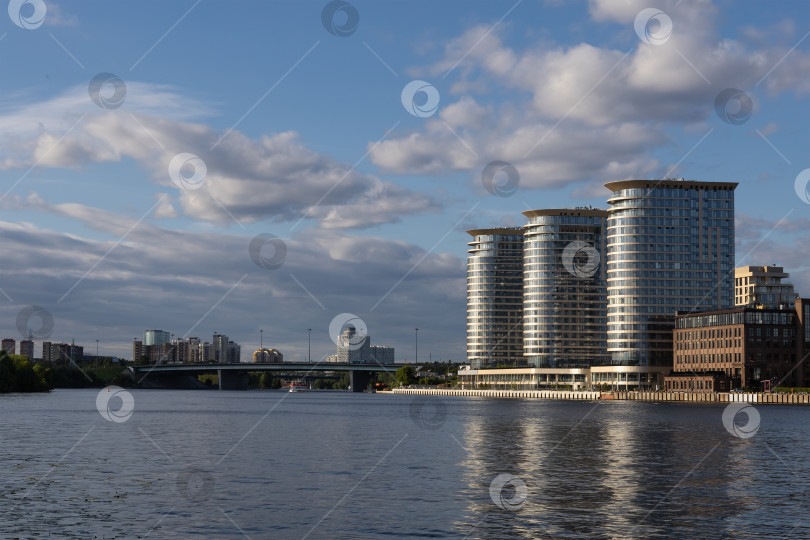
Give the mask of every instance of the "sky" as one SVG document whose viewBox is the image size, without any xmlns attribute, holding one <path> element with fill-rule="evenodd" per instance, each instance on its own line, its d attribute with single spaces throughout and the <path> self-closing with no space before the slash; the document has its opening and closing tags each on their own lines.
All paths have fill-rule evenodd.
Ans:
<svg viewBox="0 0 810 540">
<path fill-rule="evenodd" d="M 132 340 L 151 328 L 208 340 L 217 331 L 240 343 L 245 360 L 260 343 L 279 349 L 289 361 L 306 361 L 310 331 L 313 360 L 335 352 L 333 327 L 352 318 L 367 328 L 372 344 L 395 346 L 397 362 L 413 361 L 418 334 L 419 360 L 465 360 L 465 263 L 469 229 L 524 225 L 523 210 L 580 206 L 606 207 L 609 180 L 674 178 L 736 182 L 736 265 L 781 264 L 802 296 L 810 295 L 808 113 L 810 106 L 810 5 L 803 1 L 743 2 L 606 0 L 574 1 L 283 1 L 63 2 L 10 0 L 7 16 L 0 20 L 0 335 L 21 340 L 20 328 L 36 337 L 85 345 L 86 352 L 130 357 Z"/>
</svg>

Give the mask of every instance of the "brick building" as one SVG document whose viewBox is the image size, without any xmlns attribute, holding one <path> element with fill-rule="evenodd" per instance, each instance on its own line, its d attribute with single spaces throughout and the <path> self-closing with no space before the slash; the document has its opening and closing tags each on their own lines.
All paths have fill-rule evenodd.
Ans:
<svg viewBox="0 0 810 540">
<path fill-rule="evenodd" d="M 674 353 L 673 380 L 666 381 L 667 387 L 681 385 L 674 377 L 719 376 L 729 377 L 733 388 L 767 389 L 769 385 L 802 386 L 806 383 L 803 358 L 810 338 L 810 304 L 808 299 L 796 299 L 794 305 L 771 308 L 752 305 L 723 310 L 678 314 L 673 335 Z"/>
</svg>

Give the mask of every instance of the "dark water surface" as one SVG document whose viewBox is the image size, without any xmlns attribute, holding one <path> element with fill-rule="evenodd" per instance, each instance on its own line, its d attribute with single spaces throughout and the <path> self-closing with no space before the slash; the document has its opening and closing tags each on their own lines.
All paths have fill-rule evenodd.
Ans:
<svg viewBox="0 0 810 540">
<path fill-rule="evenodd" d="M 0 538 L 386 538 L 721 538 L 810 538 L 810 408 L 760 404 L 758 430 L 750 439 L 734 436 L 723 425 L 724 405 L 565 402 L 442 397 L 438 398 L 322 392 L 131 391 L 135 407 L 126 422 L 107 421 L 96 408 L 96 390 L 60 390 L 44 395 L 0 395 Z M 501 474 L 513 475 L 500 490 L 492 481 Z"/>
</svg>

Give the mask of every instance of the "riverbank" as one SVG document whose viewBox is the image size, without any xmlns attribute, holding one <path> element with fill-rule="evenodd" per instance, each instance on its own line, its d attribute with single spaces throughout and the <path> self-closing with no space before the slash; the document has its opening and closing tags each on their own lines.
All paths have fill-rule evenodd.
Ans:
<svg viewBox="0 0 810 540">
<path fill-rule="evenodd" d="M 509 390 L 431 389 L 427 388 L 413 389 L 404 389 L 396 388 L 391 393 L 409 395 L 430 395 L 476 397 L 525 399 L 577 400 L 586 401 L 611 400 L 621 400 L 655 402 L 714 402 L 718 403 L 741 402 L 771 404 L 793 404 L 810 405 L 810 394 L 806 393 L 707 393 L 665 392 L 645 392 L 625 391 L 611 392 L 589 391 L 527 390 Z"/>
</svg>

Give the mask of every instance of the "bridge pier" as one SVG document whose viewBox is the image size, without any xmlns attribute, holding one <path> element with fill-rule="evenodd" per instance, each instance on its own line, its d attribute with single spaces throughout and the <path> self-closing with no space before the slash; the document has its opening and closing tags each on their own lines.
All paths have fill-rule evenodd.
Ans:
<svg viewBox="0 0 810 540">
<path fill-rule="evenodd" d="M 248 373 L 228 370 L 220 370 L 217 370 L 220 391 L 221 390 L 247 390 L 249 386 L 249 377 Z"/>
<path fill-rule="evenodd" d="M 349 378 L 350 386 L 352 392 L 362 392 L 366 390 L 368 386 L 372 376 L 372 372 L 362 371 L 350 371 Z"/>
</svg>

